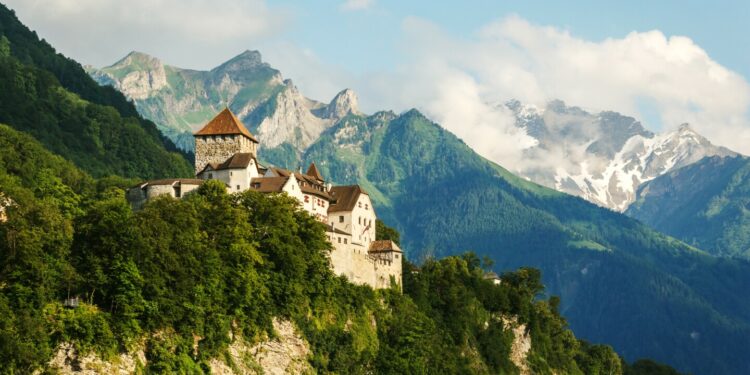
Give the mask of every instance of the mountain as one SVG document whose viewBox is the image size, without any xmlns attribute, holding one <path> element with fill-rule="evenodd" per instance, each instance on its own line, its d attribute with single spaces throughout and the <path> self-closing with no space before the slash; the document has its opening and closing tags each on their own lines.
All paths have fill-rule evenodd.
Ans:
<svg viewBox="0 0 750 375">
<path fill-rule="evenodd" d="M 471 250 L 494 259 L 497 272 L 529 265 L 540 268 L 549 293 L 562 296 L 561 310 L 577 334 L 596 342 L 609 342 L 628 359 L 652 357 L 696 373 L 733 373 L 750 371 L 742 349 L 750 345 L 750 303 L 739 298 L 750 285 L 750 264 L 741 260 L 717 259 L 700 250 L 656 232 L 634 220 L 582 200 L 532 183 L 477 155 L 466 144 L 415 110 L 399 114 L 383 111 L 368 116 L 357 111 L 353 93 L 344 91 L 327 106 L 304 98 L 291 84 L 282 81 L 284 91 L 244 111 L 239 99 L 230 103 L 265 144 L 259 155 L 263 162 L 294 169 L 301 163 L 315 162 L 325 177 L 339 184 L 359 183 L 368 191 L 384 221 L 400 230 L 410 259 L 430 259 Z M 571 144 L 585 143 L 580 157 L 608 164 L 618 155 L 619 164 L 637 163 L 636 170 L 662 172 L 712 150 L 686 127 L 666 138 L 645 131 L 635 120 L 610 112 L 594 115 L 553 102 L 553 109 L 525 125 L 528 133 L 542 140 L 536 150 L 541 160 L 546 147 L 552 149 L 555 137 L 568 137 Z M 596 132 L 584 135 L 575 121 L 588 118 Z M 309 115 L 325 120 L 325 126 L 304 120 Z M 306 138 L 301 136 L 309 125 L 318 136 Z M 169 89 L 160 89 L 154 97 L 167 93 Z"/>
<path fill-rule="evenodd" d="M 139 52 L 132 52 L 113 65 L 100 69 L 87 67 L 89 74 L 100 84 L 114 87 L 134 102 L 140 113 L 155 122 L 163 132 L 183 150 L 192 151 L 193 147 L 192 132 L 207 121 L 225 105 L 232 109 L 259 139 L 264 147 L 273 148 L 281 145 L 289 149 L 288 154 L 293 159 L 337 120 L 350 113 L 359 113 L 356 96 L 352 90 L 343 90 L 328 104 L 315 101 L 302 96 L 291 80 L 284 80 L 279 72 L 262 61 L 260 53 L 256 51 L 246 51 L 209 71 L 199 71 L 184 69 L 164 64 L 158 59 Z"/>
<path fill-rule="evenodd" d="M 303 155 L 305 163 L 315 161 L 322 173 L 338 183 L 361 183 L 375 201 L 379 216 L 403 232 L 402 243 L 412 259 L 427 259 L 459 253 L 468 249 L 492 258 L 498 271 L 525 266 L 540 268 L 549 292 L 562 297 L 561 310 L 577 334 L 587 339 L 610 343 L 627 358 L 653 357 L 694 373 L 729 373 L 746 371 L 750 363 L 742 358 L 742 350 L 724 349 L 729 341 L 743 347 L 749 343 L 750 304 L 738 298 L 750 284 L 750 266 L 747 262 L 713 258 L 702 251 L 660 234 L 635 221 L 577 198 L 531 183 L 480 157 L 460 140 L 414 110 L 399 115 L 382 111 L 371 116 L 349 116 L 325 132 Z"/>
<path fill-rule="evenodd" d="M 506 105 L 516 116 L 516 125 L 536 140 L 536 145 L 523 151 L 523 165 L 511 166 L 514 172 L 540 184 L 574 195 L 580 196 L 593 203 L 619 211 L 624 211 L 635 199 L 635 192 L 640 185 L 672 170 L 694 163 L 707 156 L 736 156 L 737 154 L 725 148 L 715 146 L 685 123 L 675 131 L 657 135 L 645 129 L 642 124 L 633 118 L 609 111 L 593 114 L 576 107 L 567 106 L 561 101 L 552 101 L 543 109 L 525 105 L 517 101 L 510 101 Z"/>
<path fill-rule="evenodd" d="M 719 256 L 735 256 L 750 258 L 750 188 L 750 159 L 743 157 L 721 157 L 715 156 L 702 159 L 698 162 L 670 172 L 644 184 L 638 189 L 636 201 L 627 209 L 626 214 L 647 224 L 656 229 Z"/>
<path fill-rule="evenodd" d="M 477 256 L 471 253 L 424 263 L 419 270 L 407 262 L 403 288 L 373 290 L 333 275 L 328 266 L 325 227 L 298 207 L 293 199 L 250 191 L 229 196 L 223 184 L 209 182 L 183 200 L 165 199 L 153 201 L 137 212 L 131 211 L 119 182 L 111 178 L 95 180 L 29 136 L 0 123 L 0 188 L 4 202 L 0 233 L 0 275 L 0 373 L 210 373 L 233 374 L 260 373 L 481 373 L 540 373 L 677 374 L 674 370 L 645 359 L 629 365 L 608 346 L 577 340 L 558 311 L 559 299 L 534 299 L 543 288 L 537 270 L 521 269 L 503 274 L 499 285 L 489 279 Z"/>
<path fill-rule="evenodd" d="M 96 176 L 116 174 L 127 177 L 145 178 L 166 175 L 189 175 L 191 171 L 190 165 L 184 156 L 176 152 L 174 145 L 160 134 L 154 124 L 140 117 L 133 106 L 121 94 L 110 88 L 101 87 L 88 76 L 79 64 L 56 53 L 54 49 L 19 22 L 12 11 L 0 4 L 0 122 L 6 123 L 16 129 L 30 133 L 43 143 L 47 148 L 73 162 L 84 170 Z"/>
</svg>

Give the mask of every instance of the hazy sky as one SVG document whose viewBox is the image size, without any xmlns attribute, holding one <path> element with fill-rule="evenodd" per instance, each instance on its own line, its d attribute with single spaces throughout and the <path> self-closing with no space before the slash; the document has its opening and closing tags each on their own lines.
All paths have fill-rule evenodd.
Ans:
<svg viewBox="0 0 750 375">
<path fill-rule="evenodd" d="M 363 110 L 419 108 L 486 156 L 502 162 L 526 140 L 510 124 L 508 114 L 494 106 L 513 97 L 538 106 L 555 97 L 593 111 L 612 109 L 640 118 L 650 130 L 670 130 L 685 121 L 716 142 L 750 155 L 750 50 L 747 39 L 750 34 L 750 1 L 554 1 L 512 0 L 496 1 L 340 0 L 332 1 L 196 0 L 4 0 L 25 23 L 62 52 L 86 65 L 107 66 L 133 50 L 149 53 L 170 64 L 186 68 L 209 69 L 247 49 L 259 49 L 266 60 L 298 85 L 305 95 L 325 102 L 346 86 L 358 92 Z"/>
</svg>

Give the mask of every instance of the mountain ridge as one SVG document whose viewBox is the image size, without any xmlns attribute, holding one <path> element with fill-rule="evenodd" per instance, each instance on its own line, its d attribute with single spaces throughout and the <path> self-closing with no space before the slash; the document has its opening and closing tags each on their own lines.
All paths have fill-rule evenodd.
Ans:
<svg viewBox="0 0 750 375">
<path fill-rule="evenodd" d="M 723 147 L 716 146 L 685 124 L 670 132 L 659 134 L 646 130 L 640 122 L 633 118 L 613 111 L 604 111 L 593 114 L 576 107 L 569 107 L 561 100 L 553 100 L 543 109 L 525 105 L 517 101 L 510 101 L 505 104 L 516 116 L 516 125 L 537 141 L 535 146 L 523 150 L 524 165 L 510 166 L 513 171 L 543 185 L 574 195 L 580 196 L 593 203 L 622 212 L 635 200 L 635 192 L 640 185 L 670 171 L 696 162 L 706 156 L 733 156 L 739 154 Z M 561 155 L 566 162 L 559 161 Z"/>
</svg>

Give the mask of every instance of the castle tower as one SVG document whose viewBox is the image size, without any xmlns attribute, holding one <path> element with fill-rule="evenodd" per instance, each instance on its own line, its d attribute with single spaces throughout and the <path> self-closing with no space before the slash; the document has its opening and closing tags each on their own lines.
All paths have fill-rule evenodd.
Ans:
<svg viewBox="0 0 750 375">
<path fill-rule="evenodd" d="M 195 170 L 196 174 L 204 169 L 208 163 L 222 163 L 232 156 L 237 153 L 249 153 L 257 157 L 257 149 L 258 141 L 247 129 L 237 117 L 227 108 L 226 108 L 204 126 L 204 127 L 194 134 L 195 140 Z"/>
</svg>

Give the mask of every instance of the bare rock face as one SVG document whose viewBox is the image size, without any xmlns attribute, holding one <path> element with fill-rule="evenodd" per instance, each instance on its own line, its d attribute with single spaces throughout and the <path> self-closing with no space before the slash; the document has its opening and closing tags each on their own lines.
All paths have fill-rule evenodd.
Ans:
<svg viewBox="0 0 750 375">
<path fill-rule="evenodd" d="M 134 374 L 139 364 L 142 366 L 146 364 L 146 358 L 142 348 L 129 353 L 122 353 L 114 360 L 106 361 L 91 353 L 84 356 L 80 356 L 71 343 L 62 343 L 58 347 L 48 365 L 48 369 L 52 370 L 61 375 L 73 374 L 86 375 L 110 374 L 115 375 L 125 375 Z M 41 370 L 34 373 L 41 374 Z"/>
<path fill-rule="evenodd" d="M 310 351 L 309 345 L 296 330 L 292 322 L 275 318 L 272 323 L 277 337 L 269 339 L 250 345 L 242 337 L 234 337 L 232 343 L 228 348 L 229 356 L 211 359 L 210 363 L 211 373 L 222 375 L 255 374 L 275 375 L 292 374 L 307 374 L 315 372 L 307 361 Z M 79 355 L 71 343 L 62 343 L 56 350 L 52 359 L 48 362 L 47 369 L 63 375 L 96 375 L 100 374 L 121 375 L 135 374 L 138 368 L 144 368 L 147 364 L 143 345 L 130 352 L 121 354 L 115 358 L 108 360 L 103 360 L 93 353 L 83 356 Z M 199 337 L 195 336 L 196 343 L 194 348 L 197 352 Z M 40 375 L 43 371 L 37 370 L 34 375 Z"/>
<path fill-rule="evenodd" d="M 350 114 L 359 114 L 358 99 L 353 90 L 349 89 L 345 89 L 338 93 L 324 111 L 324 117 L 329 119 L 338 120 Z"/>
<path fill-rule="evenodd" d="M 527 328 L 525 324 L 519 324 L 516 317 L 502 317 L 502 322 L 506 329 L 511 329 L 513 333 L 514 337 L 511 347 L 510 360 L 520 371 L 520 375 L 528 375 L 532 374 L 528 364 L 528 353 L 531 348 L 531 338 L 526 328 Z"/>
<path fill-rule="evenodd" d="M 296 331 L 294 326 L 290 321 L 274 319 L 273 325 L 278 337 L 272 340 L 266 340 L 250 346 L 242 338 L 235 338 L 229 349 L 231 364 L 218 359 L 213 359 L 210 363 L 212 373 L 224 375 L 245 374 L 263 374 L 276 375 L 313 373 L 312 369 L 307 361 L 307 357 L 310 352 L 309 345 Z"/>
<path fill-rule="evenodd" d="M 121 91 L 127 97 L 133 100 L 142 100 L 154 95 L 158 91 L 167 86 L 167 78 L 164 66 L 161 61 L 151 56 L 138 52 L 132 52 L 112 66 L 118 67 L 138 67 L 138 69 L 123 69 L 118 72 L 117 76 L 110 77 L 111 82 L 117 90 Z"/>
<path fill-rule="evenodd" d="M 312 111 L 320 104 L 302 96 L 290 80 L 285 80 L 285 87 L 273 100 L 273 107 L 256 128 L 257 136 L 263 147 L 271 148 L 286 142 L 291 144 L 296 148 L 301 151 L 318 139 L 321 133 L 333 124 L 332 120 L 316 116 Z"/>
</svg>

